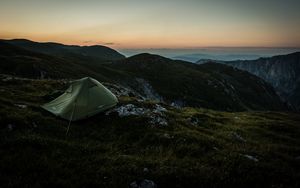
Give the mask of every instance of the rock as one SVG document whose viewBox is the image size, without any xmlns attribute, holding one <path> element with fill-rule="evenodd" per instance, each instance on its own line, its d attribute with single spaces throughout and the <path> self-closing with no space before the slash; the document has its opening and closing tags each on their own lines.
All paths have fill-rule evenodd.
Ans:
<svg viewBox="0 0 300 188">
<path fill-rule="evenodd" d="M 3 82 L 9 81 L 13 79 L 13 77 L 7 76 L 7 77 L 2 79 Z"/>
<path fill-rule="evenodd" d="M 168 123 L 165 117 L 164 112 L 167 112 L 167 109 L 158 104 L 156 104 L 154 109 L 150 115 L 150 123 L 154 125 L 157 125 L 164 126 L 168 125 Z"/>
<path fill-rule="evenodd" d="M 144 173 L 148 173 L 149 171 L 149 169 L 148 168 L 144 168 L 143 171 Z"/>
<path fill-rule="evenodd" d="M 144 108 L 136 107 L 136 106 L 132 104 L 128 104 L 124 106 L 121 106 L 110 111 L 106 112 L 106 115 L 108 115 L 112 112 L 117 112 L 120 117 L 130 116 L 131 115 L 143 115 L 148 112 L 149 112 L 149 110 Z"/>
<path fill-rule="evenodd" d="M 143 97 L 138 93 L 130 88 L 125 87 L 120 85 L 108 83 L 105 83 L 105 86 L 111 91 L 118 97 L 124 96 L 131 97 L 135 97 L 142 100 L 145 98 Z"/>
<path fill-rule="evenodd" d="M 236 116 L 235 115 L 234 119 L 239 120 L 240 118 Z"/>
<path fill-rule="evenodd" d="M 175 108 L 179 109 L 185 106 L 185 103 L 184 102 L 180 100 L 175 100 L 177 101 L 173 101 L 170 105 Z"/>
<path fill-rule="evenodd" d="M 155 110 L 154 108 L 153 113 L 154 113 L 158 114 L 163 115 L 163 112 L 167 112 L 167 109 L 158 104 L 156 104 L 155 106 Z"/>
<path fill-rule="evenodd" d="M 142 78 L 136 78 L 136 80 L 140 86 L 140 91 L 141 89 L 146 99 L 155 100 L 161 102 L 163 102 L 163 98 L 155 91 L 149 82 Z"/>
<path fill-rule="evenodd" d="M 241 70 L 247 71 L 261 78 L 265 81 L 272 85 L 281 98 L 289 104 L 291 104 L 299 109 L 300 105 L 299 101 L 300 75 L 299 53 L 295 53 L 282 56 L 275 56 L 271 58 L 261 58 L 256 60 L 244 61 L 243 60 L 220 62 L 232 66 Z M 266 84 L 263 82 L 260 83 L 264 87 Z"/>
<path fill-rule="evenodd" d="M 300 161 L 300 156 L 297 156 L 295 159 Z"/>
<path fill-rule="evenodd" d="M 124 117 L 133 115 L 138 116 L 144 115 L 146 117 L 150 118 L 150 119 L 149 123 L 153 125 L 158 125 L 165 126 L 169 124 L 164 116 L 163 112 L 166 112 L 167 110 L 161 106 L 157 104 L 156 105 L 154 109 L 154 110 L 149 109 L 135 106 L 136 105 L 131 104 L 127 104 L 116 108 L 106 112 L 106 113 L 104 114 L 109 115 L 113 112 L 117 112 L 120 117 Z"/>
<path fill-rule="evenodd" d="M 163 117 L 157 116 L 154 115 L 154 116 L 149 117 L 151 118 L 150 123 L 154 125 L 167 126 L 168 124 L 167 120 Z"/>
<path fill-rule="evenodd" d="M 260 161 L 255 157 L 250 155 L 245 155 L 247 154 L 243 155 L 244 157 L 255 162 L 256 162 Z"/>
<path fill-rule="evenodd" d="M 16 106 L 22 109 L 23 109 L 27 108 L 27 105 L 21 104 L 13 104 Z"/>
<path fill-rule="evenodd" d="M 163 136 L 164 137 L 168 139 L 169 139 L 173 138 L 167 133 L 164 133 Z"/>
<path fill-rule="evenodd" d="M 237 141 L 242 142 L 246 142 L 246 140 L 241 136 L 235 132 L 232 132 L 231 135 L 231 137 Z"/>
<path fill-rule="evenodd" d="M 139 181 L 135 181 L 130 184 L 130 188 L 157 188 L 157 185 L 151 180 L 144 179 L 144 180 Z"/>
<path fill-rule="evenodd" d="M 189 119 L 188 117 L 188 121 L 190 121 L 190 123 L 194 125 L 198 125 L 199 121 L 198 118 L 194 117 L 190 117 Z"/>
</svg>

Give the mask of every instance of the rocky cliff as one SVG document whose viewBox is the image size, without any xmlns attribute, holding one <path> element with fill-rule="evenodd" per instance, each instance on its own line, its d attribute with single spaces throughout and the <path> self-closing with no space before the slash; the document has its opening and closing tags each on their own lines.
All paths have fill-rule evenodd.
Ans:
<svg viewBox="0 0 300 188">
<path fill-rule="evenodd" d="M 228 61 L 216 61 L 219 63 L 223 63 L 237 68 L 243 70 L 245 70 L 263 79 L 268 82 L 274 87 L 277 92 L 285 101 L 299 110 L 300 108 L 300 52 L 290 54 L 286 55 L 275 56 L 270 58 L 260 58 L 256 60 L 250 60 Z M 203 61 L 199 61 L 199 63 L 203 63 Z M 206 61 L 211 62 L 212 60 Z"/>
</svg>

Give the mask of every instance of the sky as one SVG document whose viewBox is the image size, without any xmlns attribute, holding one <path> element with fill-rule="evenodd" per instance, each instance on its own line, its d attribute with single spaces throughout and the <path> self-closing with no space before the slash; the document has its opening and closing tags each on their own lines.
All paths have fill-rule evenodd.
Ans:
<svg viewBox="0 0 300 188">
<path fill-rule="evenodd" d="M 44 42 L 48 41 L 80 45 L 105 45 L 117 49 L 169 48 L 231 47 L 300 47 L 300 0 L 173 0 L 0 0 L 0 38 L 4 39 L 21 38 Z"/>
</svg>

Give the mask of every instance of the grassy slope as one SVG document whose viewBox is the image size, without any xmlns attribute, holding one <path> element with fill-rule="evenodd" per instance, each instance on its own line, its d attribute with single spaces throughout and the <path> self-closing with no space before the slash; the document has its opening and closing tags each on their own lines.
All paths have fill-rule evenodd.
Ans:
<svg viewBox="0 0 300 188">
<path fill-rule="evenodd" d="M 4 42 L 0 42 L 0 72 L 3 74 L 7 74 L 19 76 L 29 78 L 40 78 L 41 72 L 45 72 L 45 78 L 81 78 L 87 76 L 93 77 L 100 81 L 108 81 L 112 82 L 116 77 L 123 77 L 127 75 L 119 71 L 109 69 L 104 66 L 100 64 L 97 65 L 92 63 L 88 64 L 81 63 L 81 60 L 73 61 L 66 59 L 30 51 Z"/>
<path fill-rule="evenodd" d="M 28 40 L 24 39 L 14 39 L 12 40 L 0 40 L 13 45 L 32 51 L 60 57 L 63 57 L 70 60 L 74 60 L 78 61 L 79 60 L 85 62 L 98 62 L 98 63 L 103 61 L 112 60 L 124 59 L 126 57 L 115 50 L 105 46 L 96 45 L 92 46 L 87 46 L 65 45 L 63 44 L 50 42 L 46 43 L 41 43 Z"/>
<path fill-rule="evenodd" d="M 67 59 L 38 53 L 26 50 L 0 41 L 0 73 L 13 74 L 26 77 L 35 78 L 40 78 L 41 72 L 45 72 L 46 78 L 79 78 L 89 76 L 101 81 L 122 83 L 136 89 L 143 88 L 143 85 L 137 82 L 136 78 L 143 78 L 151 84 L 156 92 L 162 96 L 166 102 L 181 101 L 189 106 L 209 108 L 219 110 L 233 111 L 256 110 L 287 110 L 284 105 L 271 87 L 260 79 L 244 71 L 240 71 L 221 64 L 197 65 L 191 63 L 176 61 L 159 56 L 148 54 L 140 54 L 124 60 L 113 63 L 108 62 L 102 63 L 88 62 L 90 63 L 84 63 L 79 59 L 72 61 L 68 58 Z"/>
<path fill-rule="evenodd" d="M 131 74 L 133 78 L 143 78 L 151 83 L 154 89 L 167 101 L 184 100 L 187 106 L 201 107 L 219 110 L 233 111 L 256 110 L 282 110 L 286 108 L 277 95 L 271 86 L 259 78 L 244 71 L 238 70 L 231 67 L 220 64 L 212 63 L 198 65 L 182 61 L 174 61 L 170 59 L 155 55 L 149 54 L 140 54 L 110 65 L 115 70 L 122 70 Z M 118 81 L 122 83 L 123 80 Z"/>
<path fill-rule="evenodd" d="M 133 116 L 121 118 L 113 114 L 108 116 L 101 114 L 86 120 L 72 123 L 71 130 L 69 136 L 65 136 L 67 122 L 54 117 L 41 109 L 39 105 L 49 101 L 42 97 L 56 89 L 66 87 L 63 83 L 55 81 L 24 81 L 12 80 L 7 82 L 0 81 L 0 187 L 53 187 L 57 186 L 68 187 L 127 187 L 130 182 L 139 178 L 147 178 L 153 180 L 161 187 L 298 187 L 300 182 L 300 161 L 295 159 L 300 153 L 300 114 L 273 112 L 248 112 L 236 113 L 220 112 L 195 108 L 176 109 L 166 106 L 168 110 L 167 117 L 170 125 L 164 127 L 154 127 L 149 124 L 147 118 Z M 120 98 L 121 104 L 134 103 L 140 106 L 150 106 L 154 104 L 148 102 L 138 103 L 131 98 Z M 234 131 L 244 138 L 247 142 L 239 142 L 231 136 Z M 192 125 L 188 118 L 196 116 L 199 120 L 198 125 Z M 255 162 L 246 158 L 244 154 L 255 156 L 259 161 Z M 25 104 L 29 106 L 25 109 L 19 108 L 13 104 Z M 15 126 L 11 132 L 7 127 L 8 123 Z M 144 167 L 149 169 L 148 173 L 143 172 Z"/>
</svg>

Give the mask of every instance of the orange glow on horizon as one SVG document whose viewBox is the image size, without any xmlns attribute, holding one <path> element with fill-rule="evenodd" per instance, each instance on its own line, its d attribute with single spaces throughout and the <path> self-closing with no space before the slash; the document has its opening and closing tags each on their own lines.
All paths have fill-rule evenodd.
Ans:
<svg viewBox="0 0 300 188">
<path fill-rule="evenodd" d="M 144 48 L 192 48 L 217 46 L 222 47 L 300 47 L 300 13 L 298 9 L 300 1 L 293 0 L 294 5 L 283 6 L 288 3 L 276 1 L 270 4 L 263 1 L 255 0 L 250 2 L 245 0 L 211 1 L 188 0 L 184 1 L 176 0 L 155 0 L 151 1 L 141 0 L 106 0 L 96 1 L 92 0 L 80 1 L 71 1 L 63 0 L 57 1 L 41 0 L 1 0 L 0 5 L 0 38 L 5 39 L 23 38 L 41 42 L 56 42 L 65 44 L 86 46 L 87 45 L 104 45 L 115 49 Z"/>
<path fill-rule="evenodd" d="M 100 45 L 107 46 L 116 49 L 147 49 L 154 48 L 158 49 L 162 48 L 175 49 L 181 49 L 211 47 L 299 47 L 297 43 L 292 43 L 284 44 L 284 40 L 280 43 L 271 39 L 267 40 L 258 40 L 259 38 L 257 35 L 257 40 L 252 40 L 230 39 L 225 37 L 212 39 L 209 37 L 200 37 L 196 38 L 190 37 L 173 37 L 177 40 L 175 40 L 171 37 L 159 37 L 153 38 L 149 37 L 139 38 L 132 37 L 126 38 L 114 38 L 114 40 L 90 40 L 85 38 L 85 36 L 82 37 L 78 36 L 69 38 L 60 36 L 56 37 L 50 36 L 49 37 L 41 35 L 41 36 L 35 34 L 31 36 L 32 35 L 26 35 L 6 34 L 0 33 L 0 39 L 26 39 L 38 42 L 53 42 L 60 43 L 68 45 L 74 45 L 85 46 Z M 254 39 L 255 37 L 253 34 L 252 36 Z"/>
</svg>

